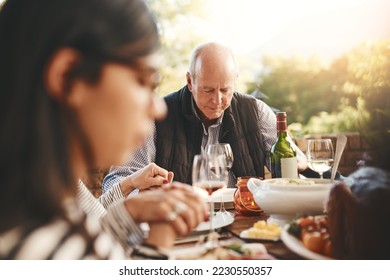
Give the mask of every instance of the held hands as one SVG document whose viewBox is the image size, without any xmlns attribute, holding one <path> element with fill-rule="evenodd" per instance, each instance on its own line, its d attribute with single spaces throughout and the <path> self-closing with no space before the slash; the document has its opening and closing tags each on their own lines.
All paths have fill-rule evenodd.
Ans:
<svg viewBox="0 0 390 280">
<path fill-rule="evenodd" d="M 207 205 L 201 197 L 195 193 L 190 186 L 176 182 L 175 182 L 170 186 L 164 186 L 153 191 L 141 193 L 140 194 L 125 201 L 125 205 L 129 213 L 136 222 L 146 222 L 150 223 L 151 231 L 153 230 L 154 224 L 170 228 L 177 236 L 184 236 L 186 235 L 201 222 L 205 221 L 208 215 L 208 209 Z"/>
<path fill-rule="evenodd" d="M 132 174 L 122 181 L 120 185 L 122 192 L 126 195 L 135 189 L 144 190 L 148 189 L 155 186 L 160 186 L 164 184 L 167 184 L 172 182 L 174 176 L 173 172 L 169 172 L 166 170 L 160 167 L 154 163 L 150 163 L 150 164 Z"/>
</svg>

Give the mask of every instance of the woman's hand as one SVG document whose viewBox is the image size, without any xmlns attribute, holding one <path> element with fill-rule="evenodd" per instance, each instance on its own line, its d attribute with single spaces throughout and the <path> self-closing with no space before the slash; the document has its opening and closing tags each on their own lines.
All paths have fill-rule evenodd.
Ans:
<svg viewBox="0 0 390 280">
<path fill-rule="evenodd" d="M 172 182 L 174 176 L 173 172 L 169 172 L 163 168 L 160 167 L 154 163 L 147 164 L 148 165 L 132 174 L 122 181 L 120 184 L 121 189 L 125 196 L 129 194 L 133 189 L 145 190 L 155 186 L 160 186 L 164 184 L 167 184 Z"/>
<path fill-rule="evenodd" d="M 129 213 L 136 222 L 150 222 L 148 223 L 158 222 L 168 224 L 174 229 L 176 235 L 183 236 L 187 235 L 190 231 L 207 218 L 208 214 L 208 209 L 207 205 L 201 197 L 193 191 L 192 187 L 176 182 L 175 182 L 170 186 L 163 186 L 165 187 L 153 191 L 141 193 L 140 194 L 125 201 L 125 205 Z"/>
<path fill-rule="evenodd" d="M 159 248 L 170 248 L 172 247 L 177 236 L 177 235 L 174 229 L 169 223 L 163 222 L 153 222 L 149 224 L 150 229 L 148 237 L 146 240 L 146 243 L 152 245 L 153 245 Z"/>
</svg>

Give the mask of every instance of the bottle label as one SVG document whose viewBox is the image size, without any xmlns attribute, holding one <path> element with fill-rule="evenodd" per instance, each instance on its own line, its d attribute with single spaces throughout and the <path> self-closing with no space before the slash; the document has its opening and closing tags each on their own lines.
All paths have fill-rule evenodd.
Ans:
<svg viewBox="0 0 390 280">
<path fill-rule="evenodd" d="M 292 157 L 288 158 L 281 158 L 281 177 L 284 178 L 298 178 L 298 169 L 297 158 L 295 157 Z"/>
</svg>

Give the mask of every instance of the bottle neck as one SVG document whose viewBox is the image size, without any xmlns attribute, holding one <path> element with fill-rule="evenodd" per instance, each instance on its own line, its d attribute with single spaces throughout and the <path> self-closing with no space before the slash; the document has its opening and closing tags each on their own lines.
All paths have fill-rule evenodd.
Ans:
<svg viewBox="0 0 390 280">
<path fill-rule="evenodd" d="M 287 131 L 278 131 L 277 134 L 278 138 L 286 138 L 287 136 Z"/>
<path fill-rule="evenodd" d="M 277 122 L 277 133 L 278 137 L 283 137 L 287 136 L 287 123 L 285 119 L 280 121 L 278 119 Z"/>
<path fill-rule="evenodd" d="M 278 120 L 277 118 L 277 131 L 279 132 L 283 131 L 287 131 L 287 123 L 286 119 Z"/>
</svg>

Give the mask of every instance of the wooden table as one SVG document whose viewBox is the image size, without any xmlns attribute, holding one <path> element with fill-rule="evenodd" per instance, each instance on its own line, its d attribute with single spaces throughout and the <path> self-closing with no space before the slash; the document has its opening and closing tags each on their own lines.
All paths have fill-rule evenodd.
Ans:
<svg viewBox="0 0 390 280">
<path fill-rule="evenodd" d="M 244 239 L 243 242 L 259 242 L 263 244 L 267 249 L 269 253 L 278 259 L 289 260 L 300 260 L 305 259 L 300 256 L 294 253 L 287 248 L 281 240 L 275 242 L 273 241 L 262 241 L 256 240 Z M 234 236 L 241 239 L 239 236 L 242 231 L 251 227 L 252 227 L 255 222 L 261 220 L 265 220 L 269 217 L 265 215 L 251 216 L 244 216 L 236 214 L 234 218 L 234 222 L 222 230 L 230 233 Z"/>
<path fill-rule="evenodd" d="M 241 242 L 252 243 L 254 242 L 261 243 L 267 248 L 268 253 L 275 257 L 276 259 L 287 260 L 300 260 L 305 259 L 288 249 L 281 240 L 275 242 L 273 241 L 267 241 L 248 239 L 242 239 L 239 237 L 241 232 L 246 229 L 252 227 L 255 222 L 261 220 L 265 220 L 269 217 L 265 215 L 249 216 L 244 216 L 234 213 L 234 209 L 231 213 L 235 214 L 234 218 L 234 222 L 228 226 L 220 230 L 221 236 L 228 236 L 226 240 L 236 240 Z M 177 249 L 194 246 L 195 242 L 196 244 L 197 236 L 192 239 L 188 239 L 188 242 L 185 242 L 175 245 L 176 250 Z"/>
</svg>

